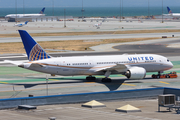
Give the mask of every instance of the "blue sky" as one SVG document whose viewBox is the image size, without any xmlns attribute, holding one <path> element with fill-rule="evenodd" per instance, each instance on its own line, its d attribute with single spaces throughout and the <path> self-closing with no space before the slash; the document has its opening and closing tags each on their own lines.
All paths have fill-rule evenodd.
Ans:
<svg viewBox="0 0 180 120">
<path fill-rule="evenodd" d="M 27 7 L 52 7 L 53 3 L 52 1 L 54 1 L 54 7 L 81 7 L 82 5 L 82 0 L 5 0 L 0 0 L 0 8 L 14 8 L 15 6 L 15 1 L 17 1 L 17 7 L 23 7 L 23 1 L 24 1 L 24 6 Z M 119 7 L 120 5 L 120 0 L 83 0 L 84 4 L 84 7 Z M 123 0 L 123 6 L 126 7 L 143 7 L 141 6 L 147 7 L 148 5 L 148 0 Z M 173 6 L 179 6 L 180 4 L 180 0 L 163 0 L 163 4 L 165 7 L 168 6 L 172 7 Z M 149 0 L 149 6 L 151 7 L 155 7 L 162 6 L 162 0 Z"/>
</svg>

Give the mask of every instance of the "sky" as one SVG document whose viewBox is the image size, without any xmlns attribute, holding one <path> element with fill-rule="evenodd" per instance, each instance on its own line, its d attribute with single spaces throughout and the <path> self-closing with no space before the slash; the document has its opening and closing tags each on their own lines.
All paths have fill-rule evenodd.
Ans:
<svg viewBox="0 0 180 120">
<path fill-rule="evenodd" d="M 120 1 L 122 2 L 123 1 L 123 6 L 126 7 L 148 7 L 148 1 L 149 1 L 149 6 L 152 7 L 161 7 L 163 2 L 163 6 L 171 6 L 169 7 L 175 6 L 179 6 L 180 4 L 180 0 L 88 0 L 83 0 L 83 6 L 86 7 L 119 7 L 120 5 Z M 15 8 L 16 4 L 15 5 L 16 1 L 17 1 L 17 6 L 18 8 L 23 7 L 23 3 L 24 3 L 24 7 L 53 7 L 51 6 L 58 7 L 82 7 L 82 0 L 4 0 L 0 0 L 0 8 Z"/>
</svg>

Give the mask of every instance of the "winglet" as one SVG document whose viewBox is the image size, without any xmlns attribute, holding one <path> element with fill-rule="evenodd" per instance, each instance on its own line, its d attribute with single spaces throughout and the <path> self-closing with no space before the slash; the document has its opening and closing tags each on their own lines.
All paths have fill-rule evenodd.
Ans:
<svg viewBox="0 0 180 120">
<path fill-rule="evenodd" d="M 24 30 L 18 30 L 25 48 L 29 61 L 33 61 L 45 59 L 51 58 L 43 49 L 37 42 L 36 44 L 36 41 Z"/>
</svg>

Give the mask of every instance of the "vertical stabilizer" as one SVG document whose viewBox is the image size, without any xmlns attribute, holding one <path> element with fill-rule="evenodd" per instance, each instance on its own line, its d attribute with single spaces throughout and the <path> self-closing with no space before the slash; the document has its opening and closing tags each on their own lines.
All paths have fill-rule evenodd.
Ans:
<svg viewBox="0 0 180 120">
<path fill-rule="evenodd" d="M 172 12 L 170 8 L 168 7 L 167 6 L 168 13 L 171 14 L 172 14 Z"/>
<path fill-rule="evenodd" d="M 25 24 L 26 24 L 30 21 L 26 21 Z"/>
<path fill-rule="evenodd" d="M 43 14 L 45 10 L 45 6 L 39 13 L 39 14 Z"/>
<path fill-rule="evenodd" d="M 51 58 L 43 49 L 38 43 L 36 43 L 34 39 L 24 30 L 19 30 L 19 33 L 21 37 L 22 41 L 24 45 L 24 47 L 26 51 L 29 61 L 33 61 L 45 59 Z"/>
</svg>

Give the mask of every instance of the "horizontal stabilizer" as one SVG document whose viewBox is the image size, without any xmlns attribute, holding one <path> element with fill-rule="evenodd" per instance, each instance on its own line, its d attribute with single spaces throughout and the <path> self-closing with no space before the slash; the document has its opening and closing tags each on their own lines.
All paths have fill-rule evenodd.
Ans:
<svg viewBox="0 0 180 120">
<path fill-rule="evenodd" d="M 4 62 L 10 63 L 18 66 L 19 65 L 23 63 L 22 61 L 16 61 L 4 60 Z"/>
</svg>

